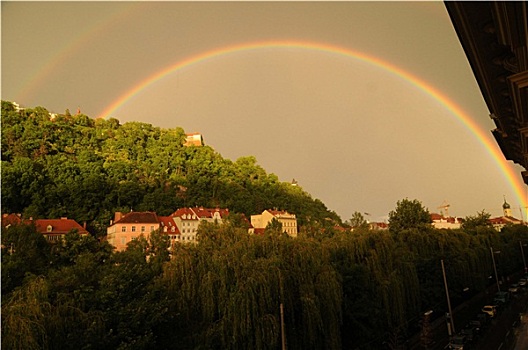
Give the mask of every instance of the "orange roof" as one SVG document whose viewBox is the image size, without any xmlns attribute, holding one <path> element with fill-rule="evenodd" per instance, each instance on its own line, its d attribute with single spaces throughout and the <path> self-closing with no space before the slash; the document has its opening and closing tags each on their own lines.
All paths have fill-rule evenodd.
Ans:
<svg viewBox="0 0 528 350">
<path fill-rule="evenodd" d="M 150 212 L 130 212 L 126 214 L 122 217 L 122 218 L 115 222 L 115 224 L 120 223 L 118 224 L 129 223 L 157 223 L 159 222 L 156 213 Z"/>
<path fill-rule="evenodd" d="M 1 223 L 2 227 L 6 227 L 10 225 L 20 224 L 22 222 L 21 215 L 22 214 L 16 214 L 10 213 L 12 214 L 3 214 L 2 217 L 2 221 Z"/>
<path fill-rule="evenodd" d="M 44 234 L 65 234 L 75 229 L 77 230 L 79 234 L 88 234 L 88 231 L 79 224 L 73 219 L 62 218 L 60 219 L 44 219 L 28 220 L 29 223 L 34 222 L 37 230 L 37 232 Z M 50 230 L 47 229 L 51 226 Z"/>
<path fill-rule="evenodd" d="M 158 219 L 160 224 L 161 232 L 166 233 L 176 234 L 180 234 L 180 232 L 175 222 L 174 221 L 172 216 L 158 216 Z M 165 231 L 165 227 L 167 227 L 167 231 Z"/>
</svg>

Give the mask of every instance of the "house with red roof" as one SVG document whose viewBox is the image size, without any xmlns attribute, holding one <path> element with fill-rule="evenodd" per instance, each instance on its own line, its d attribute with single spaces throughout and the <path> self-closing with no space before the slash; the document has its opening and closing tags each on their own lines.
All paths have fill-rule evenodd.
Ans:
<svg viewBox="0 0 528 350">
<path fill-rule="evenodd" d="M 203 221 L 206 221 L 212 223 L 216 222 L 221 224 L 225 218 L 229 215 L 229 209 L 214 208 L 195 207 L 193 208 L 181 208 L 177 210 L 171 215 L 181 235 L 179 239 L 183 242 L 196 241 L 198 228 L 199 224 Z"/>
<path fill-rule="evenodd" d="M 508 204 L 505 197 L 504 202 L 502 206 L 503 210 L 503 216 L 491 218 L 489 220 L 492 225 L 497 231 L 501 231 L 506 225 L 527 225 L 523 220 L 516 219 L 518 218 L 513 217 L 511 207 L 509 203 Z"/>
<path fill-rule="evenodd" d="M 72 232 L 76 232 L 81 236 L 90 234 L 86 229 L 86 223 L 82 226 L 74 220 L 63 217 L 59 219 L 33 219 L 31 218 L 26 220 L 21 218 L 21 214 L 2 214 L 2 225 L 4 228 L 8 228 L 13 225 L 23 224 L 30 225 L 35 225 L 37 232 L 42 234 L 50 243 L 55 243 L 63 239 L 66 234 Z"/>
<path fill-rule="evenodd" d="M 463 221 L 463 219 L 462 218 L 447 216 L 449 217 L 445 217 L 444 215 L 436 213 L 431 213 L 430 215 L 432 222 L 433 227 L 439 229 L 458 229 L 460 228 Z"/>
<path fill-rule="evenodd" d="M 2 221 L 1 223 L 2 227 L 7 228 L 13 225 L 16 225 L 22 223 L 22 221 L 21 214 L 15 214 L 13 213 L 9 214 L 6 213 L 2 214 Z"/>
<path fill-rule="evenodd" d="M 297 237 L 298 232 L 296 216 L 286 211 L 278 210 L 274 210 L 268 209 L 257 215 L 251 215 L 251 225 L 253 226 L 255 234 L 256 232 L 263 232 L 259 229 L 265 229 L 272 220 L 275 219 L 282 224 L 283 231 L 292 237 Z"/>
<path fill-rule="evenodd" d="M 158 216 L 159 224 L 160 222 L 160 227 L 159 227 L 162 233 L 167 235 L 169 239 L 170 245 L 172 248 L 176 242 L 180 242 L 181 240 L 181 234 L 172 216 Z"/>
<path fill-rule="evenodd" d="M 59 219 L 40 219 L 32 220 L 35 224 L 37 231 L 38 232 L 44 235 L 45 238 L 50 242 L 56 242 L 64 238 L 65 235 L 70 232 L 75 231 L 82 236 L 90 234 L 86 229 L 86 223 L 82 226 L 74 220 L 63 217 Z"/>
<path fill-rule="evenodd" d="M 156 213 L 152 212 L 131 212 L 124 214 L 120 212 L 116 212 L 111 224 L 107 229 L 107 241 L 118 251 L 126 250 L 127 243 L 131 242 L 132 240 L 142 236 L 148 240 L 150 233 L 160 228 L 160 221 Z"/>
</svg>

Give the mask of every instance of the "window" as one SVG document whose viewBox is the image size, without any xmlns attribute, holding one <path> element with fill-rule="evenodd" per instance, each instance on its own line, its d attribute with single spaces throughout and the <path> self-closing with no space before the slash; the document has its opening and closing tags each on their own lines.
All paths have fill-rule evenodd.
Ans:
<svg viewBox="0 0 528 350">
<path fill-rule="evenodd" d="M 52 231 L 52 227 L 53 226 L 49 225 L 47 227 L 47 232 L 51 232 Z"/>
<path fill-rule="evenodd" d="M 150 232 L 153 232 L 154 230 L 154 226 L 151 226 L 150 228 Z"/>
<path fill-rule="evenodd" d="M 126 227 L 124 226 L 121 227 L 121 232 L 126 232 Z"/>
<path fill-rule="evenodd" d="M 136 227 L 134 226 L 133 225 L 131 231 L 134 232 L 136 231 Z"/>
<path fill-rule="evenodd" d="M 122 237 L 121 240 L 121 244 L 124 244 L 122 245 L 126 244 L 126 237 Z"/>
<path fill-rule="evenodd" d="M 141 232 L 145 232 L 145 226 L 141 226 Z"/>
</svg>

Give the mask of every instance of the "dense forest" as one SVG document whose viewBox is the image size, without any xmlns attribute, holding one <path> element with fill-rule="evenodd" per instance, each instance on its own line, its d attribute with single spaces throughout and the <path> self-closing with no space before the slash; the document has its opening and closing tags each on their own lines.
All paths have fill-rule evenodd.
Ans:
<svg viewBox="0 0 528 350">
<path fill-rule="evenodd" d="M 351 232 L 330 229 L 340 219 L 302 189 L 280 181 L 260 168 L 252 156 L 233 161 L 226 160 L 209 147 L 183 147 L 184 130 L 163 130 L 144 123 L 120 123 L 116 120 L 93 120 L 83 115 L 57 115 L 52 121 L 47 110 L 39 107 L 17 111 L 11 103 L 2 102 L 2 211 L 41 217 L 66 216 L 89 222 L 95 235 L 82 237 L 71 231 L 61 244 L 49 245 L 33 226 L 17 225 L 2 229 L 2 348 L 10 349 L 281 349 L 282 334 L 288 349 L 398 349 L 409 335 L 418 332 L 422 314 L 429 309 L 441 316 L 447 309 L 440 260 L 444 260 L 453 305 L 493 284 L 490 247 L 502 251 L 496 265 L 501 278 L 522 270 L 523 263 L 518 241 L 528 240 L 528 228 L 521 225 L 505 226 L 500 233 L 489 226 L 485 212 L 469 218 L 459 230 L 433 229 L 426 209 L 416 200 L 400 200 L 389 216 L 390 230 L 370 230 L 366 224 Z M 100 236 L 114 209 L 154 210 L 163 214 L 185 205 L 221 206 L 248 215 L 268 207 L 280 207 L 301 216 L 301 231 L 296 239 L 281 233 L 280 227 L 269 227 L 263 236 L 249 235 L 234 216 L 222 224 L 201 223 L 196 244 L 178 245 L 169 253 L 167 236 L 156 232 L 147 240 L 143 238 L 130 242 L 126 251 L 116 253 Z"/>
</svg>

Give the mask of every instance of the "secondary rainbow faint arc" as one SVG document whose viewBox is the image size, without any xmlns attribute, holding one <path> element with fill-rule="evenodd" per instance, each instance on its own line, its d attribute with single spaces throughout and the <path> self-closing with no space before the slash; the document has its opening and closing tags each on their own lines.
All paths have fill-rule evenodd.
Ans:
<svg viewBox="0 0 528 350">
<path fill-rule="evenodd" d="M 449 111 L 455 115 L 478 139 L 498 164 L 507 180 L 512 186 L 519 202 L 524 207 L 528 207 L 528 201 L 523 194 L 525 189 L 518 176 L 504 158 L 499 148 L 478 124 L 457 105 L 434 87 L 408 72 L 392 64 L 367 54 L 336 46 L 320 43 L 300 41 L 263 41 L 237 44 L 208 51 L 195 55 L 169 66 L 139 82 L 110 105 L 100 114 L 99 119 L 108 117 L 129 100 L 153 83 L 174 72 L 191 65 L 225 55 L 245 51 L 264 49 L 300 49 L 332 53 L 360 60 L 379 67 L 406 80 L 438 101 Z"/>
</svg>

